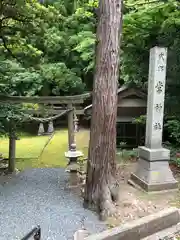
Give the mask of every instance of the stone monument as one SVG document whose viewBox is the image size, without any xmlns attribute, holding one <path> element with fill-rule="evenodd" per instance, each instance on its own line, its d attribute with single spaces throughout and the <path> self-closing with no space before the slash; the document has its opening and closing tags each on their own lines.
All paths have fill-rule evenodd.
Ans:
<svg viewBox="0 0 180 240">
<path fill-rule="evenodd" d="M 47 134 L 52 134 L 54 131 L 53 121 L 51 121 L 48 123 L 48 127 Z"/>
<path fill-rule="evenodd" d="M 149 74 L 148 85 L 148 101 L 147 110 L 146 131 L 146 135 L 145 146 L 139 147 L 139 158 L 136 171 L 131 175 L 131 179 L 129 181 L 130 184 L 137 185 L 149 192 L 153 191 L 157 191 L 168 190 L 177 188 L 177 182 L 174 178 L 172 173 L 169 167 L 170 151 L 162 147 L 162 141 L 163 121 L 164 109 L 165 87 L 166 72 L 167 52 L 166 48 L 159 47 L 155 47 L 150 50 Z"/>
<path fill-rule="evenodd" d="M 38 136 L 44 135 L 44 131 L 45 133 L 44 128 L 44 127 L 43 123 L 40 123 L 39 126 L 38 132 Z"/>
</svg>

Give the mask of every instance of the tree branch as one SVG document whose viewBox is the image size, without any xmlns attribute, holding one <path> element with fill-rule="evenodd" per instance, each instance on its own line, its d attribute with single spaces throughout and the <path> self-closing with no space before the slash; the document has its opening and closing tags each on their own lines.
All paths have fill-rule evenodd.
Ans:
<svg viewBox="0 0 180 240">
<path fill-rule="evenodd" d="M 20 61 L 17 57 L 17 55 L 16 57 L 8 47 L 6 43 L 6 42 L 5 38 L 1 35 L 0 37 L 3 43 L 4 48 L 5 48 L 10 55 L 18 61 Z"/>
</svg>

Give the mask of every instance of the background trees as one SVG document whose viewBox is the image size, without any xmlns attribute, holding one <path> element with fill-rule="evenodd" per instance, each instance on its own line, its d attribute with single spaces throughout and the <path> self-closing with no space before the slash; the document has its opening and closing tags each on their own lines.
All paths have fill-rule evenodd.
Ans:
<svg viewBox="0 0 180 240">
<path fill-rule="evenodd" d="M 13 75 L 17 73 L 21 81 L 25 81 L 24 75 L 26 70 L 26 76 L 29 76 L 29 80 L 36 81 L 39 87 L 35 86 L 35 90 L 28 93 L 31 94 L 44 94 L 44 88 L 48 89 L 48 94 L 75 94 L 77 90 L 81 92 L 92 89 L 92 81 L 94 65 L 94 56 L 95 36 L 97 21 L 96 11 L 97 1 L 86 0 L 72 1 L 55 0 L 31 1 L 31 3 L 22 0 L 12 1 L 7 1 L 3 0 L 0 6 L 1 13 L 0 28 L 0 45 L 1 59 L 0 63 L 1 71 L 5 64 L 9 72 L 6 71 L 0 72 L 4 80 L 7 75 L 9 80 L 4 82 L 9 84 L 11 71 Z M 165 1 L 157 1 L 153 4 L 143 4 L 146 0 L 136 1 L 126 0 L 124 3 L 124 9 L 123 34 L 121 50 L 121 77 L 120 81 L 128 83 L 134 83 L 142 87 L 146 88 L 148 68 L 148 62 L 149 48 L 157 44 L 169 47 L 168 82 L 169 91 L 174 92 L 173 85 L 177 89 L 179 73 L 179 30 L 180 24 L 179 17 L 180 13 L 177 1 L 173 0 Z M 13 94 L 28 94 L 21 89 L 21 93 L 16 92 Z M 69 83 L 67 89 L 66 82 L 62 76 L 68 79 Z M 53 90 L 57 84 L 58 91 Z M 49 78 L 45 76 L 48 70 Z"/>
<path fill-rule="evenodd" d="M 0 92 L 15 95 L 65 95 L 78 94 L 88 90 L 92 90 L 94 69 L 95 43 L 95 37 L 97 22 L 97 13 L 96 9 L 98 5 L 98 0 L 78 0 L 74 1 L 62 0 L 34 0 L 29 2 L 22 0 L 2 0 L 0 4 Z M 156 44 L 168 47 L 168 63 L 166 105 L 166 115 L 169 120 L 170 116 L 179 121 L 179 111 L 180 63 L 180 36 L 180 14 L 178 1 L 173 0 L 159 1 L 151 1 L 155 3 L 144 0 L 125 0 L 123 8 L 123 27 L 121 51 L 120 84 L 126 83 L 139 85 L 146 90 L 147 85 L 147 81 L 149 54 L 149 49 Z"/>
</svg>

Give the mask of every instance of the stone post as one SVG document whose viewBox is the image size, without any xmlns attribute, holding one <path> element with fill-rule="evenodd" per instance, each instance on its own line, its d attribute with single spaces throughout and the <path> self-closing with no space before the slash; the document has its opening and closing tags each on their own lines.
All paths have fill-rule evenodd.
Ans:
<svg viewBox="0 0 180 240">
<path fill-rule="evenodd" d="M 152 191 L 157 191 L 168 190 L 177 188 L 177 182 L 174 178 L 172 173 L 169 167 L 170 151 L 162 147 L 163 118 L 164 112 L 165 85 L 166 74 L 167 52 L 167 48 L 155 47 L 150 50 L 149 76 L 148 83 L 148 97 L 147 110 L 146 131 L 146 135 L 145 146 L 139 148 L 139 158 L 136 171 L 131 176 L 131 180 L 128 182 L 132 184 L 138 185 L 145 190 L 149 192 Z"/>
<path fill-rule="evenodd" d="M 74 132 L 77 133 L 79 129 L 78 128 L 78 118 L 76 114 L 74 114 Z"/>
<path fill-rule="evenodd" d="M 15 171 L 15 166 L 16 150 L 16 141 L 15 130 L 15 126 L 12 120 L 10 123 L 9 139 L 9 151 L 8 166 L 8 172 L 12 173 L 13 172 Z"/>
<path fill-rule="evenodd" d="M 11 136 L 9 138 L 9 151 L 8 166 L 8 172 L 12 173 L 13 172 L 15 171 L 15 166 L 16 150 L 16 142 L 15 137 Z"/>
<path fill-rule="evenodd" d="M 73 110 L 69 112 L 68 115 L 68 140 L 69 150 L 71 150 L 71 145 L 75 142 L 74 135 L 74 123 L 73 119 L 74 115 L 74 110 Z M 68 104 L 68 109 L 72 109 L 73 108 L 72 104 Z"/>
<path fill-rule="evenodd" d="M 54 131 L 53 121 L 51 121 L 48 123 L 48 127 L 47 134 L 52 134 Z"/>
<path fill-rule="evenodd" d="M 44 128 L 44 127 L 43 123 L 40 123 L 39 126 L 38 132 L 38 136 L 44 135 L 44 131 L 45 133 Z"/>
</svg>

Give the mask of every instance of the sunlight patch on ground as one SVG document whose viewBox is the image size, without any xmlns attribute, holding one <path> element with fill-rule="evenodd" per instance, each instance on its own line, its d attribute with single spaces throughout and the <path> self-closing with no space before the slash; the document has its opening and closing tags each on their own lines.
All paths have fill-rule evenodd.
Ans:
<svg viewBox="0 0 180 240">
<path fill-rule="evenodd" d="M 19 139 L 21 140 L 16 141 L 16 153 L 17 161 L 16 167 L 21 170 L 27 168 L 32 168 L 55 167 L 65 167 L 67 163 L 67 159 L 64 156 L 64 152 L 68 150 L 68 134 L 67 130 L 62 130 L 56 131 L 54 137 L 53 137 L 40 158 L 39 157 L 41 152 L 49 137 L 50 136 L 30 136 L 26 137 L 24 136 Z M 89 130 L 82 130 L 76 134 L 76 138 L 77 150 L 82 150 L 86 158 L 87 157 L 89 138 Z M 4 157 L 8 157 L 8 139 L 3 137 L 0 141 L 0 153 L 2 153 Z"/>
</svg>

